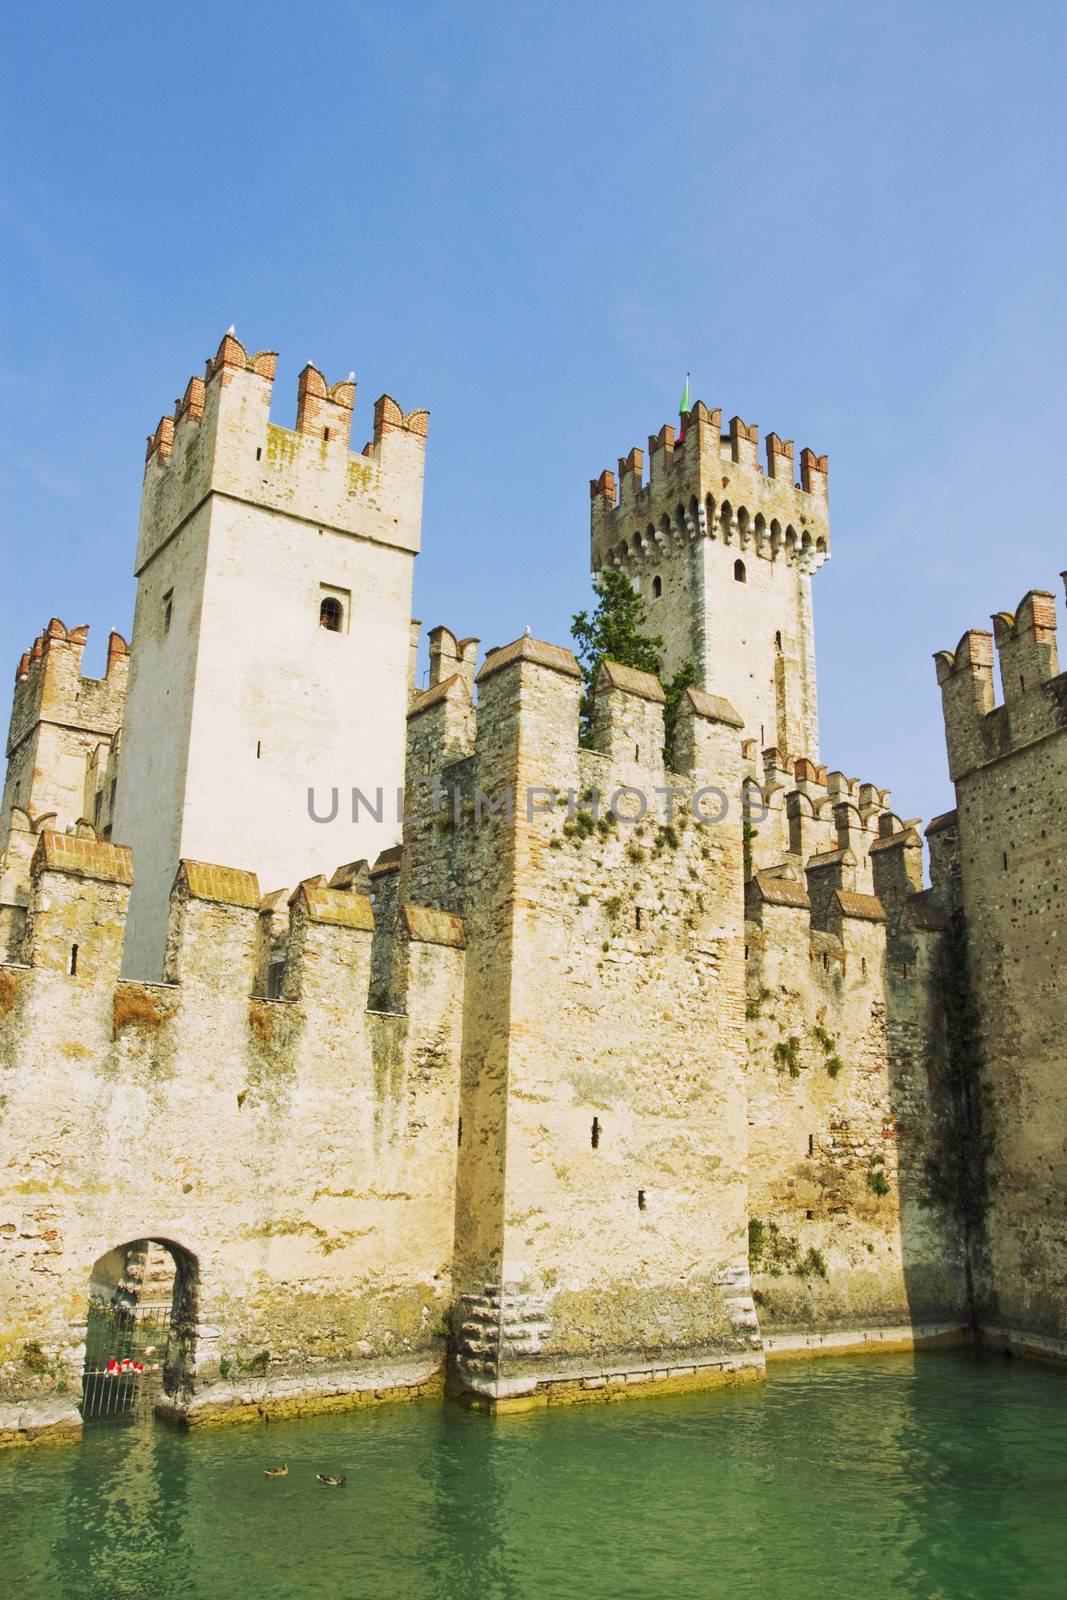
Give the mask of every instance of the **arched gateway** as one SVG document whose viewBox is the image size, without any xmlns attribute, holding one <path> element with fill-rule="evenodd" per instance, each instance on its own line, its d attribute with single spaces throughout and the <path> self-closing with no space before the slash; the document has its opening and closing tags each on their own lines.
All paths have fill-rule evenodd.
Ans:
<svg viewBox="0 0 1067 1600">
<path fill-rule="evenodd" d="M 194 1255 L 170 1240 L 141 1238 L 114 1247 L 98 1259 L 91 1272 L 83 1376 L 82 1413 L 84 1423 L 149 1416 L 162 1394 L 174 1398 L 189 1389 L 194 1360 L 197 1319 L 198 1264 Z"/>
</svg>

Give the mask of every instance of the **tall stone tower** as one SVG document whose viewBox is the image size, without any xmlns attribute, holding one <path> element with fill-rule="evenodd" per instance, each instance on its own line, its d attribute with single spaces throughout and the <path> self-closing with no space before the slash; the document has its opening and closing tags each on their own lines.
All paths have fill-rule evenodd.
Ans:
<svg viewBox="0 0 1067 1600">
<path fill-rule="evenodd" d="M 132 846 L 135 869 L 126 952 L 127 974 L 157 977 L 163 960 L 168 897 L 179 857 L 241 866 L 257 873 L 265 890 L 287 886 L 357 855 L 373 857 L 397 838 L 396 791 L 403 782 L 405 709 L 410 685 L 412 564 L 419 546 L 427 412 L 403 413 L 388 396 L 375 404 L 373 440 L 357 455 L 348 448 L 356 385 L 352 377 L 331 387 L 311 364 L 300 374 L 295 432 L 269 421 L 275 354 L 249 355 L 231 332 L 148 442 L 136 567 L 138 583 L 130 678 L 113 827 L 114 838 Z M 353 826 L 349 796 L 355 785 L 373 802 L 382 789 L 381 821 L 364 809 Z M 307 796 L 315 788 L 318 815 L 328 817 L 334 787 L 341 801 L 333 825 L 314 820 Z"/>
<path fill-rule="evenodd" d="M 644 452 L 636 447 L 618 461 L 618 477 L 608 469 L 591 482 L 592 570 L 597 573 L 610 564 L 626 571 L 647 601 L 654 631 L 666 640 L 664 668 L 669 676 L 690 659 L 696 665 L 698 686 L 728 699 L 744 720 L 744 735 L 791 758 L 819 759 L 811 575 L 829 555 L 827 459 L 806 448 L 800 454 L 800 483 L 794 481 L 794 445 L 772 433 L 766 439 L 766 468 L 758 460 L 758 429 L 734 417 L 723 435 L 720 414 L 698 401 L 686 418 L 681 440 L 669 424 L 648 439 L 649 481 L 643 484 Z"/>
</svg>

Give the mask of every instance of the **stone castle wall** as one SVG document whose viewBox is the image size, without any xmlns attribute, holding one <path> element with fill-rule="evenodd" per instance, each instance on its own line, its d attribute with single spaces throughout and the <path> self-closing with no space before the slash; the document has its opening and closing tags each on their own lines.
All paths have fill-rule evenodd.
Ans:
<svg viewBox="0 0 1067 1600">
<path fill-rule="evenodd" d="M 1048 591 L 1030 591 L 1014 613 L 994 616 L 994 632 L 969 630 L 955 651 L 936 656 L 957 811 L 942 823 L 947 850 L 955 857 L 955 885 L 965 930 L 973 1030 L 963 1042 L 971 1061 L 979 1120 L 972 1131 L 974 1161 L 967 1195 L 974 1217 L 976 1314 L 985 1338 L 1062 1357 L 1067 1355 L 1067 1207 L 1065 1130 L 1067 1126 L 1067 1048 L 1064 1041 L 1064 967 L 1067 939 L 1064 868 L 1067 828 L 1062 798 L 1067 788 L 1067 675 L 1057 669 L 1055 601 Z M 993 669 L 994 640 L 999 658 L 1002 699 L 997 705 Z"/>
<path fill-rule="evenodd" d="M 0 966 L 0 1045 L 5 1095 L 0 1222 L 2 1400 L 16 1413 L 61 1386 L 78 1397 L 89 1280 L 97 1258 L 131 1241 L 154 1239 L 170 1246 L 190 1277 L 182 1369 L 170 1375 L 167 1404 L 187 1421 L 357 1401 L 386 1391 L 415 1392 L 440 1379 L 450 1301 L 463 951 L 461 925 L 407 908 L 404 1006 L 389 1013 L 367 1010 L 374 914 L 367 897 L 314 881 L 300 886 L 289 906 L 284 998 L 270 1002 L 256 993 L 263 919 L 258 885 L 249 873 L 183 863 L 172 902 L 166 983 L 147 985 L 118 980 L 131 868 L 128 850 L 46 831 L 38 840 L 24 964 Z M 45 1376 L 25 1365 L 29 1346 Z"/>
</svg>

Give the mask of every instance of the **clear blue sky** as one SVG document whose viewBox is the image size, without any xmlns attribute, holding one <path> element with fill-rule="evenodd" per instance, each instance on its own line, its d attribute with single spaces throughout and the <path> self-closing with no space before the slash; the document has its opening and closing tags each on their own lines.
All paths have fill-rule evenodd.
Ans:
<svg viewBox="0 0 1067 1600">
<path fill-rule="evenodd" d="M 416 614 L 496 644 L 531 629 L 561 643 L 588 591 L 588 479 L 672 416 L 686 367 L 696 396 L 829 455 L 834 559 L 815 577 L 824 761 L 892 789 L 901 813 L 929 815 L 950 805 L 932 654 L 1036 586 L 1062 591 L 1067 341 L 1064 330 L 1067 10 L 1060 4 L 673 3 L 397 4 L 34 4 L 6 5 L 0 188 L 3 281 L 0 448 L 4 566 L 0 667 L 7 674 L 48 615 L 92 624 L 94 669 L 109 625 L 128 631 L 144 438 L 232 322 L 250 347 L 281 351 L 274 420 L 292 423 L 296 372 L 309 357 L 335 379 L 356 368 L 359 442 L 379 392 L 433 411 Z"/>
</svg>

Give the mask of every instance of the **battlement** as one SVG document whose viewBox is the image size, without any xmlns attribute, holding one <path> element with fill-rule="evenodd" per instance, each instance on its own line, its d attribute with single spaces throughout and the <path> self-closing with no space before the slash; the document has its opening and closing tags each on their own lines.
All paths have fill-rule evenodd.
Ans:
<svg viewBox="0 0 1067 1600">
<path fill-rule="evenodd" d="M 322 875 L 303 881 L 292 893 L 282 890 L 263 897 L 255 872 L 185 859 L 179 865 L 171 896 L 165 981 L 178 992 L 171 1013 L 180 1020 L 181 991 L 207 989 L 251 1001 L 264 993 L 266 967 L 260 956 L 264 922 L 273 922 L 284 905 L 289 915 L 271 959 L 284 973 L 277 998 L 305 1006 L 340 985 L 352 1005 L 370 1006 L 370 948 L 376 925 L 372 899 L 343 868 L 333 875 L 333 883 L 350 882 L 352 887 L 334 887 Z M 23 949 L 26 965 L 96 985 L 98 995 L 118 981 L 127 907 L 135 867 L 130 849 L 97 839 L 86 825 L 77 836 L 43 828 L 35 838 Z M 454 978 L 461 973 L 464 936 L 461 918 L 405 902 L 391 936 L 402 943 L 431 946 L 458 953 L 445 959 Z M 401 996 L 405 1013 L 419 998 L 409 982 Z"/>
<path fill-rule="evenodd" d="M 52 618 L 18 662 L 7 744 L 7 758 L 40 719 L 76 724 L 114 733 L 119 725 L 129 661 L 129 648 L 125 639 L 113 630 L 109 637 L 105 677 L 98 679 L 82 675 L 81 666 L 90 628 L 86 625 L 68 629 L 59 618 Z"/>
<path fill-rule="evenodd" d="M 270 350 L 250 355 L 231 329 L 206 364 L 204 377 L 191 377 L 181 398 L 148 438 L 137 563 L 138 573 L 170 534 L 213 492 L 415 551 L 418 547 L 423 466 L 429 415 L 424 409 L 405 413 L 388 394 L 375 403 L 372 438 L 358 455 L 349 450 L 356 393 L 355 373 L 331 385 L 317 366 L 308 362 L 299 375 L 295 429 L 270 422 L 270 404 L 278 357 Z"/>
<path fill-rule="evenodd" d="M 963 635 L 954 651 L 939 651 L 934 658 L 942 699 L 951 776 L 954 780 L 1067 727 L 1067 674 L 1060 674 L 1057 654 L 1055 600 L 1050 591 L 1030 590 L 1013 613 L 1001 612 L 993 615 L 993 632 L 971 628 Z M 998 654 L 1002 697 L 997 705 L 993 668 L 994 645 Z"/>
<path fill-rule="evenodd" d="M 618 461 L 618 475 L 607 469 L 590 482 L 593 571 L 610 564 L 630 568 L 656 558 L 666 541 L 715 540 L 773 561 L 780 559 L 812 572 L 830 555 L 827 502 L 828 458 L 806 448 L 800 454 L 800 479 L 794 480 L 794 444 L 771 432 L 766 439 L 766 466 L 759 461 L 759 428 L 734 416 L 723 434 L 720 411 L 697 402 L 685 418 L 681 438 L 669 423 L 648 439 L 649 475 L 643 482 L 644 454 L 638 446 Z"/>
</svg>

